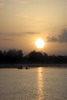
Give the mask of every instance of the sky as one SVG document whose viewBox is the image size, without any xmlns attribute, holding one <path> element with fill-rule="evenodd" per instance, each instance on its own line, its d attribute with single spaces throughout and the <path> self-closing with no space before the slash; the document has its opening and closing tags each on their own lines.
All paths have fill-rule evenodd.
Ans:
<svg viewBox="0 0 67 100">
<path fill-rule="evenodd" d="M 16 49 L 20 49 L 24 51 L 23 52 L 27 53 L 33 50 L 41 51 L 45 52 L 49 54 L 58 54 L 67 55 L 67 0 L 0 0 L 0 50 Z M 45 44 L 44 48 L 40 49 L 37 48 L 35 44 L 35 41 L 40 37 L 45 41 Z"/>
</svg>

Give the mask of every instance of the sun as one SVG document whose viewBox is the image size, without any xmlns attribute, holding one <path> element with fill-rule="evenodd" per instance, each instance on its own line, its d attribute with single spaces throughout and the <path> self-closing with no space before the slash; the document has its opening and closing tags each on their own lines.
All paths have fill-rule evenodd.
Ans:
<svg viewBox="0 0 67 100">
<path fill-rule="evenodd" d="M 39 48 L 43 48 L 45 44 L 44 40 L 40 38 L 36 40 L 36 47 Z"/>
</svg>

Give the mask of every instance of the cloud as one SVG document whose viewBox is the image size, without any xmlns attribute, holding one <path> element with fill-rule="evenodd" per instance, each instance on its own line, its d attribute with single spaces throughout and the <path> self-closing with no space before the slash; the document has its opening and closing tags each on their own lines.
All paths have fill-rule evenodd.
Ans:
<svg viewBox="0 0 67 100">
<path fill-rule="evenodd" d="M 38 34 L 40 32 L 25 32 L 25 34 Z"/>
<path fill-rule="evenodd" d="M 29 1 L 27 0 L 11 0 L 11 1 L 19 3 L 27 3 Z"/>
<path fill-rule="evenodd" d="M 67 30 L 65 28 L 62 32 L 62 33 L 59 37 L 59 41 L 62 42 L 67 42 Z"/>
<path fill-rule="evenodd" d="M 50 37 L 47 37 L 47 41 L 50 42 L 67 42 L 67 29 L 63 29 L 61 32 L 61 33 L 58 37 L 54 36 Z"/>
<path fill-rule="evenodd" d="M 34 3 L 38 3 L 41 2 L 39 3 L 44 2 L 49 2 L 49 0 L 48 1 L 46 0 L 10 0 L 17 3 L 25 4 L 32 3 L 36 2 Z"/>
<path fill-rule="evenodd" d="M 47 40 L 50 42 L 57 42 L 59 40 L 55 37 L 53 36 L 51 37 L 47 37 Z"/>
<path fill-rule="evenodd" d="M 24 32 L 20 33 L 0 33 L 0 36 L 22 36 L 28 34 L 33 34 L 31 35 L 35 34 L 39 34 L 39 32 Z"/>
<path fill-rule="evenodd" d="M 2 38 L 0 40 L 7 41 L 12 41 L 10 42 L 14 41 L 14 39 Z"/>
</svg>

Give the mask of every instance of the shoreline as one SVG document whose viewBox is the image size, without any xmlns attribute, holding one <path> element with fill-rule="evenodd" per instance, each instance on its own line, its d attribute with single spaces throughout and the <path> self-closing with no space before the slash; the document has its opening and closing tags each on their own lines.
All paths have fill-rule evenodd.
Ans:
<svg viewBox="0 0 67 100">
<path fill-rule="evenodd" d="M 0 64 L 0 68 L 17 68 L 21 66 L 24 67 L 67 67 L 67 64 Z"/>
</svg>

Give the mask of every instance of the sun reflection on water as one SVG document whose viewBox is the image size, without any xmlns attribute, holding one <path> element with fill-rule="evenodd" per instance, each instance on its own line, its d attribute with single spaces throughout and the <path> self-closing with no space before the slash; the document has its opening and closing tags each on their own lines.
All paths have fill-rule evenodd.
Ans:
<svg viewBox="0 0 67 100">
<path fill-rule="evenodd" d="M 44 100 L 44 98 L 42 97 L 44 97 L 43 93 L 44 95 L 43 90 L 43 68 L 39 67 L 41 68 L 38 68 L 38 100 Z"/>
</svg>

